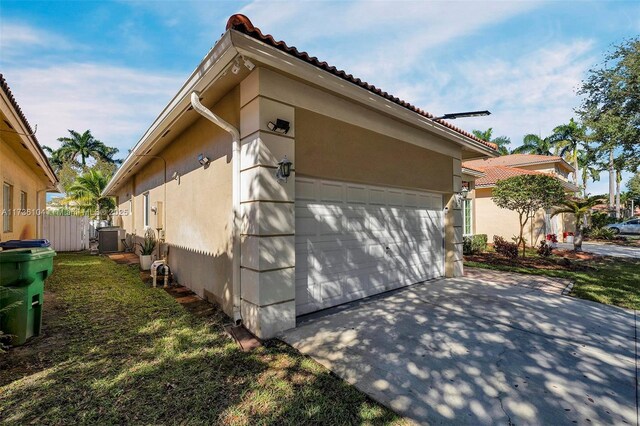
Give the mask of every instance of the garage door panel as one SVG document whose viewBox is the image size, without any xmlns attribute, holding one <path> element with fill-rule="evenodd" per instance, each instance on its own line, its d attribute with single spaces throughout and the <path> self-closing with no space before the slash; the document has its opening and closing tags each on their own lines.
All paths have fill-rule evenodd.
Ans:
<svg viewBox="0 0 640 426">
<path fill-rule="evenodd" d="M 297 177 L 296 182 L 296 304 L 299 315 L 439 276 L 442 270 L 442 223 L 439 208 L 441 195 L 311 179 Z"/>
</svg>

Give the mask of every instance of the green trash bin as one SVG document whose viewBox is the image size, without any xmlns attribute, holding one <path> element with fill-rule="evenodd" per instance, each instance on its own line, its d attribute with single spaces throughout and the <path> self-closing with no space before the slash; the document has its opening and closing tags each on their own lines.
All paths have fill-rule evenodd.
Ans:
<svg viewBox="0 0 640 426">
<path fill-rule="evenodd" d="M 53 257 L 57 254 L 50 248 L 26 248 L 0 251 L 0 308 L 8 307 L 17 302 L 21 302 L 16 306 L 0 313 L 0 329 L 6 334 L 12 335 L 12 345 L 20 345 L 25 343 L 29 338 L 40 334 L 42 316 L 44 281 L 53 272 Z"/>
</svg>

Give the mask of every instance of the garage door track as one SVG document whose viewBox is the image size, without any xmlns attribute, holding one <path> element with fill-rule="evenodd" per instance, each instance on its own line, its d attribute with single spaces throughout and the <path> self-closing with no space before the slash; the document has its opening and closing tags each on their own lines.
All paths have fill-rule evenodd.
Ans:
<svg viewBox="0 0 640 426">
<path fill-rule="evenodd" d="M 298 327 L 284 334 L 283 339 L 302 352 L 309 355 L 364 392 L 403 415 L 420 423 L 443 424 L 637 424 L 636 320 L 635 312 L 560 295 L 563 287 L 554 281 L 549 288 L 527 284 L 527 275 L 504 274 L 500 283 L 477 272 L 469 277 L 431 281 L 303 318 Z"/>
</svg>

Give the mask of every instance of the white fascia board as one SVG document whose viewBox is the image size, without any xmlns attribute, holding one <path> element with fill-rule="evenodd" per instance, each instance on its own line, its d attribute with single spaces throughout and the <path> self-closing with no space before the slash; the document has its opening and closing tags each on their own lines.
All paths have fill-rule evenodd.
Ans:
<svg viewBox="0 0 640 426">
<path fill-rule="evenodd" d="M 216 81 L 218 77 L 234 59 L 238 53 L 232 46 L 229 31 L 227 31 L 209 52 L 172 99 L 166 106 L 131 151 L 110 181 L 102 193 L 104 196 L 111 195 L 123 183 L 128 179 L 124 176 L 132 168 L 138 160 L 137 155 L 143 154 L 153 147 L 164 133 L 187 111 L 190 105 L 190 95 L 194 90 L 202 94 Z"/>
<path fill-rule="evenodd" d="M 50 189 L 54 189 L 59 181 L 52 168 L 46 156 L 42 153 L 41 148 L 36 141 L 34 136 L 30 136 L 31 132 L 24 124 L 22 120 L 4 92 L 5 91 L 0 90 L 2 94 L 2 100 L 4 107 L 5 114 L 16 133 L 27 147 L 29 152 L 40 165 L 47 177 L 52 183 L 49 187 Z"/>
<path fill-rule="evenodd" d="M 245 57 L 253 59 L 314 84 L 378 111 L 428 131 L 486 156 L 495 157 L 499 155 L 496 151 L 479 142 L 473 140 L 432 120 L 427 118 L 372 92 L 304 61 L 247 35 L 237 31 L 231 31 L 232 42 L 238 52 Z"/>
<path fill-rule="evenodd" d="M 472 169 L 466 168 L 463 165 L 462 169 L 462 173 L 467 175 L 472 176 L 477 178 L 485 176 L 485 173 L 483 172 L 477 171 Z"/>
</svg>

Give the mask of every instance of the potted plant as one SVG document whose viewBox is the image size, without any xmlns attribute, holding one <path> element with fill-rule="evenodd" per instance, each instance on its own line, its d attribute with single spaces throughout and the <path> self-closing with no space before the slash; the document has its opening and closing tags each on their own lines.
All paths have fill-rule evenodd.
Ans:
<svg viewBox="0 0 640 426">
<path fill-rule="evenodd" d="M 552 233 L 546 235 L 546 239 L 547 243 L 551 248 L 555 248 L 556 247 L 558 242 L 557 235 Z"/>
<path fill-rule="evenodd" d="M 154 230 L 150 228 L 145 231 L 144 239 L 142 243 L 137 243 L 140 247 L 140 266 L 142 270 L 149 270 L 151 266 L 152 262 L 152 256 L 156 246 L 157 242 Z"/>
</svg>

